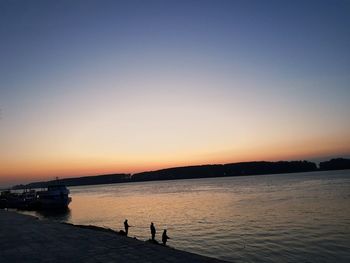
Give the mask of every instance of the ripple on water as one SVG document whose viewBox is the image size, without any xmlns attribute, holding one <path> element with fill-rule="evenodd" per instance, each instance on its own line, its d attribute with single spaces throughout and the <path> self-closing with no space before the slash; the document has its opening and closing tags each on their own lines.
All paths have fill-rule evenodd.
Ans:
<svg viewBox="0 0 350 263">
<path fill-rule="evenodd" d="M 312 173 L 222 178 L 152 182 L 98 186 L 72 187 L 71 191 L 73 199 L 70 215 L 59 219 L 78 224 L 92 224 L 110 227 L 114 229 L 122 229 L 125 218 L 129 218 L 129 224 L 136 226 L 130 229 L 130 235 L 145 240 L 149 238 L 149 223 L 153 220 L 158 231 L 156 238 L 160 239 L 162 228 L 167 227 L 170 236 L 169 245 L 181 249 L 234 262 L 346 262 L 350 262 L 350 207 L 349 203 L 350 181 L 350 171 Z"/>
</svg>

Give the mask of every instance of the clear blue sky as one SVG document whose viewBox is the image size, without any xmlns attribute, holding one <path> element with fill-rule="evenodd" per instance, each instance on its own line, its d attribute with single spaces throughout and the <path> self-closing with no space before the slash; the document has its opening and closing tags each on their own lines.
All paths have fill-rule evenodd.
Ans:
<svg viewBox="0 0 350 263">
<path fill-rule="evenodd" d="M 134 171 L 179 165 L 214 162 L 230 162 L 257 159 L 282 160 L 350 154 L 350 1 L 217 1 L 4 1 L 0 2 L 0 137 L 1 177 L 3 182 L 57 175 L 64 176 L 105 172 Z"/>
</svg>

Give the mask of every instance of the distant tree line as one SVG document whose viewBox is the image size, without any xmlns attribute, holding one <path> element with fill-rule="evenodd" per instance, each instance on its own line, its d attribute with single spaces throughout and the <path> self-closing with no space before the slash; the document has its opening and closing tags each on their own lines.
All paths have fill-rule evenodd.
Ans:
<svg viewBox="0 0 350 263">
<path fill-rule="evenodd" d="M 210 165 L 193 166 L 163 169 L 156 171 L 144 172 L 135 174 L 131 176 L 132 181 L 168 180 L 179 179 L 199 178 L 218 177 L 232 176 L 255 175 L 265 174 L 288 173 L 303 172 L 316 171 L 317 167 L 315 163 L 304 161 L 290 161 L 268 162 L 263 161 L 259 162 L 245 162 L 228 164 L 218 165 L 220 164 Z"/>
<path fill-rule="evenodd" d="M 350 169 L 350 159 L 338 158 L 334 159 L 332 159 L 328 161 L 322 162 L 320 164 L 320 170 L 324 171 L 327 170 L 339 170 Z"/>
<path fill-rule="evenodd" d="M 240 176 L 254 175 L 292 173 L 331 170 L 350 169 L 350 159 L 338 158 L 320 163 L 319 169 L 315 163 L 307 161 L 288 161 L 268 162 L 264 161 L 246 162 L 223 164 L 203 165 L 180 167 L 170 168 L 153 171 L 137 173 L 132 175 L 130 174 L 113 174 L 72 178 L 60 179 L 59 182 L 69 186 L 88 185 L 107 184 L 133 182 L 159 180 L 167 180 L 184 179 L 217 177 Z M 50 184 L 54 183 L 55 179 L 51 181 L 31 183 L 26 185 L 18 185 L 13 187 L 14 189 L 33 188 L 43 188 Z"/>
<path fill-rule="evenodd" d="M 91 185 L 106 184 L 121 183 L 129 180 L 131 175 L 129 174 L 108 174 L 108 175 L 86 176 L 85 177 L 71 178 L 59 179 L 59 183 L 65 184 L 67 186 Z M 51 184 L 55 183 L 56 180 L 50 180 L 52 181 L 40 182 L 36 182 L 25 185 L 18 185 L 13 187 L 13 189 L 34 188 L 42 188 L 46 187 Z"/>
</svg>

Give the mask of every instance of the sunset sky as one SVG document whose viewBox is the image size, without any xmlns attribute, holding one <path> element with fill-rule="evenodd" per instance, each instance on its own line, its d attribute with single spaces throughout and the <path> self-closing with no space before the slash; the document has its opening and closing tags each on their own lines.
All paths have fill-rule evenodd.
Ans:
<svg viewBox="0 0 350 263">
<path fill-rule="evenodd" d="M 327 157 L 350 156 L 350 1 L 331 0 L 327 1 L 268 1 L 236 0 L 158 1 L 89 1 L 19 1 L 1 0 L 0 8 L 0 186 L 52 178 L 120 172 L 134 172 L 174 166 L 259 160 L 315 160 Z"/>
</svg>

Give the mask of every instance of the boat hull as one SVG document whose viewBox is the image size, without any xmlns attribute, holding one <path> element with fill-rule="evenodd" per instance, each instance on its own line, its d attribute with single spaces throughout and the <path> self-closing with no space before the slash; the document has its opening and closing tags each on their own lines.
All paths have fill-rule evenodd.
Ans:
<svg viewBox="0 0 350 263">
<path fill-rule="evenodd" d="M 40 210 L 51 210 L 64 209 L 68 208 L 68 206 L 71 201 L 71 197 L 67 197 L 69 198 L 55 199 L 42 199 L 38 200 L 38 204 L 37 208 Z"/>
<path fill-rule="evenodd" d="M 70 191 L 66 187 L 65 185 L 55 184 L 47 186 L 47 190 L 37 191 L 34 190 L 26 191 L 20 194 L 16 193 L 13 193 L 9 191 L 5 191 L 1 192 L 0 199 L 0 208 L 14 208 L 24 210 L 56 210 L 67 209 L 69 204 L 72 199 L 69 195 Z"/>
</svg>

